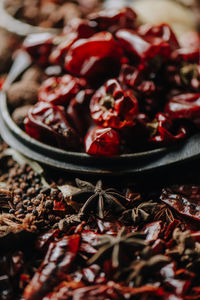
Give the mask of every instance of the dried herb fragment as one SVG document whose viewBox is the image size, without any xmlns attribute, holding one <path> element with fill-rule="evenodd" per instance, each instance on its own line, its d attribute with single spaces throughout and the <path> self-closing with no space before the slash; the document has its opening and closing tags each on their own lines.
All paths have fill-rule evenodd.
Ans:
<svg viewBox="0 0 200 300">
<path fill-rule="evenodd" d="M 84 219 L 84 214 L 82 213 L 77 213 L 79 214 L 67 215 L 65 218 L 60 221 L 58 225 L 60 230 L 63 231 L 64 231 L 71 226 L 74 226 L 80 224 L 85 218 Z"/>
<path fill-rule="evenodd" d="M 173 241 L 174 241 L 176 245 L 174 248 L 167 250 L 167 254 L 181 264 L 181 266 L 188 270 L 192 271 L 196 271 L 199 270 L 200 266 L 200 243 L 195 241 L 195 240 L 192 236 L 190 231 L 189 230 L 182 232 L 181 232 L 179 228 L 176 228 L 173 233 Z"/>
<path fill-rule="evenodd" d="M 4 213 L 0 215 L 0 237 L 3 237 L 9 234 L 9 233 L 13 233 L 15 234 L 20 232 L 24 230 L 29 232 L 33 232 L 37 231 L 37 228 L 34 223 L 35 223 L 35 217 L 32 215 L 31 214 L 27 214 L 23 221 L 15 217 L 14 215 Z"/>
<path fill-rule="evenodd" d="M 170 208 L 164 203 L 160 203 L 162 204 L 158 204 L 155 209 L 154 214 L 154 219 L 155 221 L 160 220 L 169 224 L 169 223 L 173 222 L 174 218 L 174 214 Z"/>
<path fill-rule="evenodd" d="M 114 189 L 110 188 L 111 189 L 103 189 L 102 182 L 101 180 L 98 181 L 96 185 L 94 185 L 88 182 L 77 179 L 76 178 L 76 182 L 77 186 L 82 190 L 76 194 L 72 198 L 73 202 L 76 199 L 80 201 L 80 198 L 87 199 L 80 210 L 81 215 L 82 214 L 87 214 L 92 211 L 96 212 L 98 217 L 102 219 L 104 218 L 106 209 L 112 209 L 117 213 L 121 212 L 126 209 L 125 208 L 123 204 L 121 202 L 126 200 L 125 196 L 124 196 L 119 193 Z"/>
<path fill-rule="evenodd" d="M 132 263 L 130 267 L 121 272 L 123 273 L 124 272 L 128 274 L 127 281 L 128 282 L 134 282 L 135 287 L 136 286 L 140 286 L 144 283 L 147 283 L 147 277 L 148 279 L 152 276 L 155 277 L 157 272 L 159 272 L 162 267 L 169 263 L 170 259 L 167 257 L 163 255 L 156 255 L 146 259 L 136 260 Z"/>
<path fill-rule="evenodd" d="M 157 203 L 150 202 L 146 202 L 140 204 L 136 207 L 132 209 L 129 209 L 123 212 L 121 217 L 120 219 L 126 224 L 132 224 L 136 225 L 142 222 L 144 222 L 148 220 L 157 204 Z"/>
<path fill-rule="evenodd" d="M 0 210 L 2 211 L 3 209 L 7 209 L 11 208 L 11 204 L 13 199 L 13 192 L 9 191 L 8 189 L 4 189 L 0 187 Z"/>
<path fill-rule="evenodd" d="M 114 268 L 118 268 L 122 262 L 124 260 L 121 260 L 122 249 L 126 251 L 126 255 L 128 255 L 127 251 L 130 251 L 132 256 L 134 257 L 135 253 L 138 251 L 142 250 L 146 245 L 145 239 L 145 235 L 144 233 L 136 232 L 126 234 L 126 232 L 125 228 L 122 228 L 118 233 L 116 236 L 106 234 L 98 237 L 99 241 L 95 246 L 98 248 L 98 252 L 90 259 L 89 259 L 88 263 L 89 265 L 94 263 L 107 254 L 111 251 L 111 255 L 112 265 Z"/>
</svg>

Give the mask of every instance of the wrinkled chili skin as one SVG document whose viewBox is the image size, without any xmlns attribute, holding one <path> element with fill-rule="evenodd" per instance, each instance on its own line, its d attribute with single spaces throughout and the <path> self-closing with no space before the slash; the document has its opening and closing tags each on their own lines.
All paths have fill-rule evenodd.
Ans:
<svg viewBox="0 0 200 300">
<path fill-rule="evenodd" d="M 33 61 L 38 63 L 39 65 L 44 66 L 48 64 L 49 60 L 49 56 L 53 48 L 53 40 L 54 36 L 52 34 L 48 33 L 41 33 L 39 34 L 32 34 L 30 35 L 24 40 L 23 45 L 23 49 L 24 49 L 29 53 L 33 60 Z"/>
<path fill-rule="evenodd" d="M 160 39 L 169 44 L 171 50 L 174 50 L 180 48 L 179 42 L 178 41 L 174 33 L 168 24 L 162 24 L 157 26 L 153 26 L 149 24 L 146 24 L 139 26 L 138 30 L 137 30 L 139 34 L 147 39 L 148 41 L 156 43 L 157 39 Z"/>
<path fill-rule="evenodd" d="M 66 274 L 70 269 L 77 255 L 79 249 L 80 237 L 79 235 L 73 235 L 69 237 L 64 237 L 56 242 L 55 243 L 51 243 L 49 247 L 46 255 L 39 269 L 35 274 L 28 286 L 27 286 L 23 295 L 23 299 L 28 300 L 39 300 L 44 298 L 42 297 L 58 283 L 63 280 L 61 279 L 66 277 Z"/>
<path fill-rule="evenodd" d="M 60 40 L 58 44 L 51 52 L 49 59 L 50 62 L 54 64 L 64 64 L 64 58 L 71 46 L 79 39 L 84 39 L 89 38 L 96 33 L 96 31 L 94 27 L 90 21 L 76 18 L 76 19 L 72 20 L 64 30 L 64 31 L 60 37 Z M 56 42 L 56 37 L 55 39 L 55 44 Z"/>
<path fill-rule="evenodd" d="M 141 65 L 143 65 L 147 62 L 148 62 L 154 58 L 158 55 L 162 56 L 163 57 L 169 57 L 170 52 L 170 48 L 168 43 L 159 38 L 151 38 L 151 42 L 145 37 L 141 36 L 135 31 L 131 29 L 120 29 L 115 34 L 120 43 L 122 48 L 124 48 L 127 53 L 136 61 L 140 61 Z"/>
<path fill-rule="evenodd" d="M 107 11 L 106 10 L 95 13 L 90 14 L 89 16 L 89 20 L 96 23 L 96 26 L 99 31 L 103 31 L 106 30 L 111 32 L 115 32 L 117 29 L 122 28 L 132 28 L 135 24 L 136 19 L 137 15 L 136 14 L 131 8 L 127 7 L 126 7 L 119 10 L 118 9 L 114 9 Z"/>
<path fill-rule="evenodd" d="M 112 74 L 116 74 L 120 66 L 120 61 L 123 52 L 117 41 L 114 38 L 111 33 L 105 31 L 98 33 L 87 39 L 80 39 L 71 46 L 65 58 L 65 66 L 66 70 L 75 76 L 89 78 L 103 76 L 109 76 Z"/>
<path fill-rule="evenodd" d="M 118 133 L 118 132 L 111 128 L 107 128 L 95 127 L 93 129 L 89 130 L 89 131 L 85 138 L 85 150 L 87 154 L 98 156 L 96 157 L 105 156 L 111 156 L 118 155 L 120 151 L 120 137 Z"/>
<path fill-rule="evenodd" d="M 40 141 L 50 144 L 56 145 L 61 148 L 66 149 L 72 149 L 77 150 L 80 146 L 80 139 L 74 129 L 70 126 L 68 122 L 63 108 L 58 106 L 55 106 L 49 103 L 42 102 L 38 102 L 34 107 L 30 109 L 26 118 L 24 122 L 26 132 L 32 137 Z"/>
<path fill-rule="evenodd" d="M 38 100 L 48 102 L 54 105 L 67 105 L 72 98 L 79 92 L 82 87 L 86 86 L 86 81 L 83 79 L 76 78 L 68 74 L 61 77 L 51 77 L 44 81 L 39 90 L 38 95 Z"/>
<path fill-rule="evenodd" d="M 198 93 L 184 93 L 186 94 L 181 94 L 174 97 L 170 99 L 165 108 L 165 110 L 172 119 L 185 119 L 190 120 L 195 123 L 199 128 L 200 124 L 200 94 Z"/>
<path fill-rule="evenodd" d="M 172 119 L 165 114 L 163 113 L 158 113 L 156 116 L 155 120 L 154 120 L 151 125 L 149 122 L 149 127 L 152 131 L 151 136 L 148 141 L 153 144 L 158 144 L 162 146 L 171 144 L 175 142 L 176 141 L 184 139 L 188 136 L 188 128 L 185 126 L 181 124 L 177 126 L 175 126 L 175 131 L 174 129 L 174 125 Z"/>
<path fill-rule="evenodd" d="M 115 79 L 110 79 L 98 90 L 96 92 L 93 96 L 90 103 L 90 110 L 91 116 L 96 123 L 104 127 L 109 127 L 119 129 L 127 126 L 131 126 L 134 124 L 134 120 L 137 114 L 138 110 L 138 105 L 137 100 L 133 94 L 130 90 L 125 91 L 121 86 L 119 82 Z"/>
<path fill-rule="evenodd" d="M 94 92 L 92 89 L 82 89 L 84 90 L 80 90 L 76 97 L 71 100 L 66 110 L 67 118 L 75 129 L 79 133 L 81 137 L 84 137 L 87 132 L 88 129 L 93 123 L 92 119 L 90 115 L 89 107 L 90 99 Z"/>
</svg>

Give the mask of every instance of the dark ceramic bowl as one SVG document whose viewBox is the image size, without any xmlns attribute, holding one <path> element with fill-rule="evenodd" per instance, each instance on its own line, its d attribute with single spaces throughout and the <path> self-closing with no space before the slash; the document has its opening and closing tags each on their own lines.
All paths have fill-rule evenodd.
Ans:
<svg viewBox="0 0 200 300">
<path fill-rule="evenodd" d="M 172 148 L 162 148 L 139 153 L 127 154 L 109 158 L 96 158 L 83 153 L 73 152 L 67 151 L 50 146 L 40 142 L 34 139 L 29 136 L 15 124 L 11 117 L 7 104 L 6 93 L 1 92 L 0 97 L 0 132 L 4 140 L 12 147 L 27 157 L 54 168 L 64 170 L 68 172 L 101 175 L 125 175 L 142 173 L 154 170 L 158 168 L 169 166 L 183 162 L 190 159 L 199 157 L 200 149 L 200 134 L 196 134 L 180 145 Z"/>
<path fill-rule="evenodd" d="M 4 140 L 12 147 L 29 158 L 51 167 L 67 171 L 68 172 L 99 175 L 125 175 L 142 173 L 154 170 L 158 168 L 169 166 L 180 163 L 193 158 L 199 157 L 200 134 L 195 135 L 184 142 L 174 147 L 157 149 L 138 153 L 126 154 L 108 158 L 98 158 L 90 156 L 85 153 L 67 151 L 51 146 L 47 145 L 32 138 L 16 125 L 12 119 L 7 105 L 6 92 L 2 91 L 0 95 L 0 132 Z M 25 52 L 21 51 L 18 55 L 8 75 L 3 88 L 6 90 L 24 71 L 31 64 L 29 56 Z"/>
</svg>

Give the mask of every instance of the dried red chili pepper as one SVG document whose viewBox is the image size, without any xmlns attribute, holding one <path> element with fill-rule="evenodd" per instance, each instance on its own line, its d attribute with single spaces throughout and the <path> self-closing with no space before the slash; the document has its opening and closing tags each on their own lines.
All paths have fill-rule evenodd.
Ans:
<svg viewBox="0 0 200 300">
<path fill-rule="evenodd" d="M 154 241 L 158 239 L 163 229 L 162 226 L 162 221 L 155 221 L 157 222 L 150 223 L 144 226 L 143 231 L 143 232 L 147 234 L 146 239 L 148 241 Z"/>
<path fill-rule="evenodd" d="M 172 97 L 174 98 L 170 99 L 165 108 L 165 110 L 171 118 L 176 119 L 180 119 L 178 118 L 184 119 L 188 119 L 195 123 L 198 127 L 200 124 L 200 94 L 198 93 L 185 93 Z"/>
<path fill-rule="evenodd" d="M 72 98 L 78 93 L 81 88 L 86 86 L 86 81 L 83 79 L 76 78 L 68 74 L 61 77 L 51 77 L 44 81 L 40 88 L 38 93 L 38 97 L 39 101 L 43 101 L 51 103 L 54 105 L 67 105 Z"/>
<path fill-rule="evenodd" d="M 92 119 L 90 115 L 89 106 L 90 99 L 94 92 L 92 89 L 86 89 L 79 91 L 75 98 L 71 100 L 67 108 L 67 117 L 73 126 L 81 136 L 84 136 L 92 123 Z"/>
<path fill-rule="evenodd" d="M 131 65 L 125 64 L 123 64 L 121 68 L 120 74 L 119 75 L 119 81 L 123 84 L 129 87 L 130 88 L 136 89 L 138 85 L 142 82 L 143 78 L 143 72 L 137 68 Z"/>
<path fill-rule="evenodd" d="M 199 48 L 179 48 L 181 49 L 176 49 L 176 50 L 172 52 L 170 59 L 176 64 L 179 62 L 183 62 L 183 61 L 191 63 L 195 63 L 198 64 L 200 60 L 200 55 Z"/>
<path fill-rule="evenodd" d="M 179 191 L 177 191 L 176 187 L 172 188 L 173 189 L 168 188 L 163 190 L 162 194 L 160 199 L 165 203 L 174 209 L 179 213 L 184 216 L 186 216 L 198 221 L 200 221 L 200 212 L 199 208 L 200 206 L 200 202 L 199 198 L 194 199 L 189 196 L 191 195 L 186 196 L 182 195 Z"/>
<path fill-rule="evenodd" d="M 53 47 L 53 40 L 54 36 L 52 34 L 48 33 L 42 33 L 38 34 L 31 34 L 24 40 L 23 44 L 23 48 L 29 53 L 33 60 L 34 61 L 41 65 L 46 65 L 49 61 L 49 56 L 51 51 Z"/>
<path fill-rule="evenodd" d="M 121 47 L 125 49 L 128 54 L 135 59 L 138 64 L 138 59 L 142 66 L 146 62 L 148 62 L 154 58 L 155 58 L 155 56 L 159 55 L 163 57 L 168 57 L 170 53 L 170 49 L 169 44 L 160 38 L 155 38 L 153 42 L 149 41 L 145 38 L 139 35 L 136 31 L 128 29 L 121 29 L 116 32 L 116 38 L 119 40 Z"/>
<path fill-rule="evenodd" d="M 108 76 L 112 74 L 117 74 L 118 70 L 120 66 L 120 60 L 122 56 L 122 50 L 117 41 L 113 37 L 111 33 L 107 32 L 100 32 L 87 39 L 81 39 L 74 43 L 69 50 L 66 56 L 65 63 L 65 67 L 67 71 L 76 76 L 82 76 L 88 78 L 96 77 L 103 76 Z"/>
<path fill-rule="evenodd" d="M 149 142 L 155 144 L 153 143 L 164 145 L 170 144 L 183 139 L 188 136 L 188 129 L 185 125 L 179 124 L 175 125 L 172 120 L 172 119 L 167 116 L 166 114 L 162 113 L 158 113 L 156 116 L 155 120 L 147 125 L 148 127 L 151 131 L 151 136 L 149 140 Z"/>
<path fill-rule="evenodd" d="M 73 235 L 64 237 L 60 240 L 55 243 L 51 243 L 49 247 L 48 251 L 40 267 L 33 277 L 31 281 L 25 289 L 23 296 L 23 299 L 28 300 L 38 300 L 43 299 L 44 296 L 54 288 L 56 284 L 60 283 L 66 276 L 70 269 L 77 255 L 79 247 L 80 239 L 80 235 Z"/>
<path fill-rule="evenodd" d="M 120 28 L 134 28 L 137 15 L 136 14 L 130 7 L 125 7 L 121 9 L 104 10 L 99 12 L 96 12 L 89 15 L 89 20 L 93 22 L 97 23 L 97 28 L 102 31 L 105 30 L 112 32 Z"/>
<path fill-rule="evenodd" d="M 95 127 L 89 131 L 85 138 L 85 150 L 88 154 L 97 156 L 109 156 L 118 155 L 120 150 L 119 148 L 120 142 L 120 138 L 118 132 L 111 128 L 107 128 Z"/>
<path fill-rule="evenodd" d="M 116 79 L 110 79 L 98 90 L 96 92 L 93 96 L 90 103 L 90 108 L 91 116 L 95 122 L 99 125 L 106 127 L 117 128 L 122 128 L 126 126 L 131 126 L 134 124 L 134 120 L 137 114 L 138 110 L 138 105 L 137 100 L 133 94 L 130 90 L 126 91 L 124 90 Z"/>
<path fill-rule="evenodd" d="M 79 19 L 73 19 L 64 30 L 61 36 L 55 38 L 54 41 L 55 44 L 58 44 L 52 51 L 49 58 L 50 62 L 54 64 L 60 64 L 64 63 L 64 59 L 70 47 L 79 39 L 83 39 L 88 38 L 95 34 L 95 30 L 93 24 L 87 20 Z"/>
<path fill-rule="evenodd" d="M 30 109 L 24 123 L 26 132 L 32 137 L 43 142 L 66 149 L 71 149 L 78 150 L 80 147 L 80 139 L 73 128 L 70 126 L 66 118 L 64 111 L 61 107 L 52 105 L 53 104 L 42 102 L 38 102 L 34 107 Z"/>
<path fill-rule="evenodd" d="M 149 24 L 145 24 L 138 27 L 137 31 L 140 35 L 144 37 L 150 42 L 154 44 L 155 43 L 157 38 L 161 39 L 165 42 L 168 43 L 172 51 L 173 50 L 179 48 L 179 43 L 173 31 L 169 25 L 167 24 L 163 24 L 155 26 L 153 26 Z"/>
</svg>

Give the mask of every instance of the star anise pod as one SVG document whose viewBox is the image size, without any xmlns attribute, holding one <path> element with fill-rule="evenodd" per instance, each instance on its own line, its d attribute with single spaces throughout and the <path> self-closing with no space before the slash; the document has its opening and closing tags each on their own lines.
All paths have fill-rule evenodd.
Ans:
<svg viewBox="0 0 200 300">
<path fill-rule="evenodd" d="M 77 179 L 76 178 L 76 183 L 77 185 L 81 190 L 72 197 L 73 202 L 74 201 L 81 201 L 81 202 L 85 201 L 85 202 L 80 210 L 81 215 L 82 214 L 86 214 L 86 215 L 90 212 L 95 212 L 99 218 L 103 219 L 105 215 L 105 209 L 109 210 L 110 209 L 114 210 L 115 213 L 119 213 L 125 210 L 125 206 L 121 203 L 126 201 L 126 197 L 124 196 L 114 189 L 111 188 L 103 190 L 102 181 L 100 180 L 94 185 L 88 182 Z"/>
<path fill-rule="evenodd" d="M 126 282 L 134 282 L 134 286 L 139 286 L 147 282 L 147 280 L 151 278 L 151 276 L 155 277 L 156 274 L 162 267 L 170 262 L 170 260 L 167 256 L 161 255 L 156 255 L 146 259 L 135 260 L 130 267 L 124 269 L 121 274 L 123 277 L 123 274 L 128 274 Z"/>
<path fill-rule="evenodd" d="M 149 202 L 145 202 L 138 205 L 138 206 L 131 209 L 129 209 L 123 212 L 121 217 L 120 219 L 127 225 L 132 224 L 136 225 L 140 223 L 148 220 L 157 204 L 158 203 Z"/>
<path fill-rule="evenodd" d="M 188 230 L 183 232 L 178 228 L 176 228 L 173 233 L 173 239 L 176 245 L 173 249 L 171 249 L 167 250 L 167 254 L 171 257 L 175 259 L 177 261 L 185 268 L 192 271 L 195 270 L 193 269 L 198 270 L 200 266 L 200 243 L 196 241 L 195 240 L 191 235 L 191 232 Z"/>
<path fill-rule="evenodd" d="M 175 217 L 174 218 L 174 213 L 172 211 L 167 205 L 163 203 L 164 204 L 157 204 L 157 205 L 154 211 L 154 219 L 155 221 L 160 220 L 167 222 L 168 224 L 174 221 Z"/>
<path fill-rule="evenodd" d="M 144 233 L 136 232 L 129 233 L 127 234 L 124 227 L 118 232 L 119 233 L 115 236 L 106 234 L 98 237 L 98 241 L 96 245 L 93 245 L 98 249 L 97 253 L 92 256 L 90 260 L 89 258 L 88 264 L 92 264 L 94 263 L 107 254 L 111 252 L 111 256 L 112 266 L 115 268 L 119 267 L 121 261 L 121 254 L 125 254 L 128 255 L 129 251 L 132 257 L 136 256 L 138 251 L 141 251 L 147 245 L 145 241 L 145 239 L 146 235 Z"/>
</svg>

